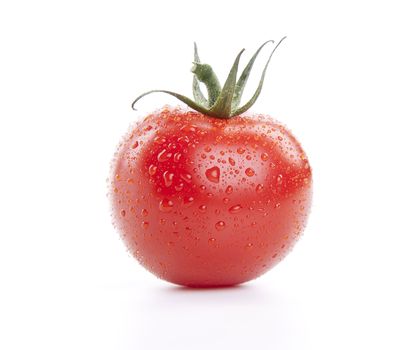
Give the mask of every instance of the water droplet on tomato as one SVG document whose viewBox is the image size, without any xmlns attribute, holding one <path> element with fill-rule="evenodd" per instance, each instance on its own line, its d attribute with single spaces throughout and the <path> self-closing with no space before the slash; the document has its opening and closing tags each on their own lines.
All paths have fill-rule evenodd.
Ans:
<svg viewBox="0 0 420 350">
<path fill-rule="evenodd" d="M 206 170 L 205 174 L 208 180 L 215 183 L 218 183 L 220 178 L 220 171 L 219 167 L 215 166 L 215 167 L 210 168 Z"/>
<path fill-rule="evenodd" d="M 245 173 L 247 176 L 252 177 L 254 174 L 255 176 L 255 171 L 251 168 L 247 168 L 245 171 Z"/>
<path fill-rule="evenodd" d="M 192 175 L 186 172 L 183 173 L 182 172 L 180 176 L 185 182 L 190 183 L 191 183 L 192 179 Z"/>
<path fill-rule="evenodd" d="M 149 225 L 150 225 L 149 222 L 145 221 L 143 221 L 141 225 L 143 229 L 146 229 L 144 230 L 148 229 Z"/>
<path fill-rule="evenodd" d="M 231 194 L 233 191 L 233 187 L 230 185 L 226 187 L 225 193 L 227 194 Z"/>
<path fill-rule="evenodd" d="M 245 149 L 241 147 L 240 146 L 237 150 L 238 155 L 239 154 L 243 154 L 245 151 Z"/>
<path fill-rule="evenodd" d="M 238 212 L 242 210 L 243 207 L 239 204 L 237 205 L 235 205 L 229 208 L 229 212 L 232 214 L 238 213 Z"/>
<path fill-rule="evenodd" d="M 121 216 L 124 217 L 126 216 L 126 211 L 125 210 L 121 210 L 120 213 Z"/>
<path fill-rule="evenodd" d="M 211 147 L 210 146 L 206 146 L 204 149 L 205 152 L 210 152 L 211 151 Z"/>
<path fill-rule="evenodd" d="M 157 166 L 152 164 L 151 166 L 150 164 L 148 171 L 150 176 L 152 176 L 156 174 L 157 170 Z"/>
<path fill-rule="evenodd" d="M 276 203 L 275 205 L 275 209 L 276 209 L 280 208 L 281 204 L 280 203 Z"/>
<path fill-rule="evenodd" d="M 269 157 L 267 153 L 263 153 L 261 154 L 261 158 L 263 161 L 267 161 Z"/>
<path fill-rule="evenodd" d="M 262 184 L 258 184 L 256 187 L 256 191 L 257 193 L 261 193 L 263 190 L 263 185 Z"/>
<path fill-rule="evenodd" d="M 141 214 L 144 218 L 145 217 L 149 214 L 148 213 L 147 209 L 142 209 Z"/>
<path fill-rule="evenodd" d="M 167 141 L 165 137 L 161 136 L 156 136 L 154 140 L 154 142 L 158 144 L 162 144 L 166 142 Z"/>
<path fill-rule="evenodd" d="M 174 154 L 174 162 L 179 162 L 181 158 L 182 154 L 178 152 Z"/>
<path fill-rule="evenodd" d="M 137 148 L 139 144 L 138 141 L 136 141 L 132 144 L 131 148 L 133 149 Z"/>
<path fill-rule="evenodd" d="M 214 244 L 216 241 L 216 239 L 214 238 L 209 238 L 208 240 L 209 244 Z"/>
<path fill-rule="evenodd" d="M 252 159 L 251 155 L 247 155 L 246 158 L 247 160 L 251 160 Z"/>
<path fill-rule="evenodd" d="M 172 153 L 167 151 L 168 150 L 164 149 L 158 154 L 157 159 L 160 162 L 165 162 L 169 160 L 172 156 Z"/>
<path fill-rule="evenodd" d="M 245 246 L 248 250 L 249 249 L 253 247 L 253 244 L 251 243 L 247 243 L 247 245 Z"/>
<path fill-rule="evenodd" d="M 175 190 L 179 192 L 180 191 L 183 189 L 184 185 L 183 183 L 180 183 L 174 186 Z"/>
<path fill-rule="evenodd" d="M 220 231 L 225 229 L 226 224 L 225 223 L 224 221 L 220 221 L 215 224 L 215 228 Z"/>
<path fill-rule="evenodd" d="M 159 209 L 163 212 L 170 212 L 172 209 L 174 205 L 174 204 L 171 200 L 167 199 L 162 199 L 159 204 Z"/>
<path fill-rule="evenodd" d="M 278 185 L 280 185 L 282 183 L 283 179 L 282 175 L 280 174 L 279 174 L 276 179 Z"/>
<path fill-rule="evenodd" d="M 205 212 L 207 208 L 207 206 L 205 205 L 200 205 L 199 208 L 200 213 L 201 212 Z"/>
<path fill-rule="evenodd" d="M 234 166 L 236 164 L 234 159 L 230 157 L 229 156 L 228 160 L 231 166 Z"/>
<path fill-rule="evenodd" d="M 183 202 L 185 206 L 189 206 L 193 204 L 194 199 L 191 195 L 190 197 L 185 197 L 183 201 Z"/>
<path fill-rule="evenodd" d="M 163 177 L 164 181 L 166 187 L 170 187 L 172 184 L 174 176 L 174 174 L 169 172 L 170 171 L 166 171 L 163 173 Z"/>
</svg>

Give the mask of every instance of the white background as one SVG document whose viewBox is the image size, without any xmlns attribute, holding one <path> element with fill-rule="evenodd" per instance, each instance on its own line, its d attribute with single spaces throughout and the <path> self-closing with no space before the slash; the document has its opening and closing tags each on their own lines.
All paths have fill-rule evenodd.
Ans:
<svg viewBox="0 0 420 350">
<path fill-rule="evenodd" d="M 254 1 L 93 1 L 3 0 L 0 4 L 0 183 L 0 349 L 317 349 L 420 349 L 420 304 L 419 155 L 420 85 L 419 12 L 417 1 L 333 0 Z M 301 241 L 281 264 L 261 278 L 236 288 L 213 290 L 187 290 L 156 279 L 129 257 L 110 222 L 106 182 L 110 161 L 120 137 L 137 118 L 165 103 L 177 103 L 171 97 L 155 95 L 143 100 L 139 114 L 130 110 L 130 103 L 137 94 L 153 88 L 171 89 L 190 95 L 193 40 L 197 40 L 203 61 L 209 62 L 223 78 L 240 48 L 245 47 L 244 62 L 265 39 L 277 39 L 289 35 L 271 62 L 263 92 L 253 111 L 271 114 L 290 127 L 306 149 L 314 171 L 314 202 L 309 224 Z M 256 72 L 249 86 L 255 85 L 268 51 L 256 62 Z"/>
</svg>

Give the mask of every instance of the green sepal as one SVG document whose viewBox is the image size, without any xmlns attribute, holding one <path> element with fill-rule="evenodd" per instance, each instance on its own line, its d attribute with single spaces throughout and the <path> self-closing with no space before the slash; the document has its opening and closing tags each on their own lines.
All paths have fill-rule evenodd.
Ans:
<svg viewBox="0 0 420 350">
<path fill-rule="evenodd" d="M 234 111 L 231 115 L 232 116 L 241 115 L 239 114 L 243 113 L 252 107 L 252 106 L 260 95 L 262 89 L 266 71 L 268 67 L 270 61 L 274 53 L 278 47 L 286 37 L 283 37 L 275 47 L 271 53 L 268 59 L 261 76 L 259 84 L 253 96 L 252 97 L 246 104 L 239 108 Z"/>
<path fill-rule="evenodd" d="M 270 42 L 272 43 L 275 41 L 271 40 L 270 40 L 265 42 L 265 43 L 261 45 L 252 57 L 242 73 L 236 84 L 236 86 L 233 98 L 232 105 L 232 110 L 235 110 L 239 106 L 242 95 L 244 89 L 251 71 L 254 63 L 259 53 L 266 44 Z"/>
<path fill-rule="evenodd" d="M 132 104 L 132 109 L 136 110 L 135 105 L 140 99 L 149 94 L 159 92 L 168 94 L 176 98 L 182 102 L 186 104 L 193 109 L 204 114 L 210 115 L 209 114 L 209 110 L 204 107 L 201 106 L 189 98 L 180 94 L 166 90 L 152 90 L 142 94 L 135 99 Z"/>
<path fill-rule="evenodd" d="M 233 96 L 235 91 L 236 79 L 240 58 L 245 49 L 242 49 L 237 56 L 231 69 L 227 79 L 214 105 L 210 109 L 209 111 L 221 118 L 225 119 L 231 117 L 232 108 L 231 110 Z"/>
<path fill-rule="evenodd" d="M 195 101 L 183 95 L 167 90 L 152 90 L 145 93 L 136 98 L 132 104 L 132 107 L 135 111 L 135 105 L 140 99 L 149 94 L 156 92 L 160 92 L 168 94 L 176 98 L 198 112 L 215 118 L 226 119 L 236 116 L 243 113 L 251 107 L 255 103 L 261 92 L 266 72 L 270 61 L 277 48 L 286 37 L 283 37 L 275 47 L 269 57 L 264 68 L 257 88 L 251 99 L 241 107 L 237 109 L 245 86 L 254 63 L 260 51 L 269 41 L 265 42 L 254 54 L 243 71 L 238 81 L 236 81 L 239 62 L 242 54 L 245 50 L 241 50 L 237 56 L 226 81 L 222 89 L 220 88 L 220 84 L 215 74 L 210 65 L 205 64 L 201 64 L 198 54 L 197 46 L 194 42 L 194 65 L 191 71 L 194 73 L 193 82 L 193 92 Z M 199 84 L 199 80 L 205 84 L 208 91 L 208 100 L 201 91 Z"/>
<path fill-rule="evenodd" d="M 193 77 L 193 94 L 195 101 L 196 102 L 200 105 L 206 107 L 208 107 L 208 102 L 201 90 L 199 84 L 199 83 L 197 78 L 195 74 Z M 196 43 L 194 41 L 194 62 L 200 63 L 200 60 Z"/>
</svg>

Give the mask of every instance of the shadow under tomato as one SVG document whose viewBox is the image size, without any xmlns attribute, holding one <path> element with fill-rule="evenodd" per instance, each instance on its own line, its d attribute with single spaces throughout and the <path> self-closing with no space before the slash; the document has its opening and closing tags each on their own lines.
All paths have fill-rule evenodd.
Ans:
<svg viewBox="0 0 420 350">
<path fill-rule="evenodd" d="M 120 348 L 129 349 L 198 349 L 202 350 L 211 349 L 255 349 L 259 348 L 270 349 L 286 348 L 291 349 L 302 349 L 305 344 L 305 338 L 298 310 L 290 299 L 255 283 L 250 284 L 213 288 L 192 288 L 169 285 L 163 285 L 147 291 L 147 295 L 137 295 L 125 311 L 124 330 L 125 336 Z"/>
</svg>

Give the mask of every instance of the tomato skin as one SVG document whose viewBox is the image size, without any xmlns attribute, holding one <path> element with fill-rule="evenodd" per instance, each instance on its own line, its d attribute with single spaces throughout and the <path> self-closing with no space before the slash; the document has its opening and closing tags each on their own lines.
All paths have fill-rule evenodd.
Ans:
<svg viewBox="0 0 420 350">
<path fill-rule="evenodd" d="M 303 232 L 311 204 L 312 188 L 311 169 L 305 154 L 298 142 L 285 127 L 267 116 L 247 114 L 224 120 L 209 117 L 197 112 L 180 108 L 164 107 L 135 124 L 119 146 L 112 168 L 110 186 L 114 222 L 132 255 L 145 267 L 160 278 L 177 284 L 195 287 L 234 285 L 256 278 L 271 268 L 283 258 Z"/>
</svg>

